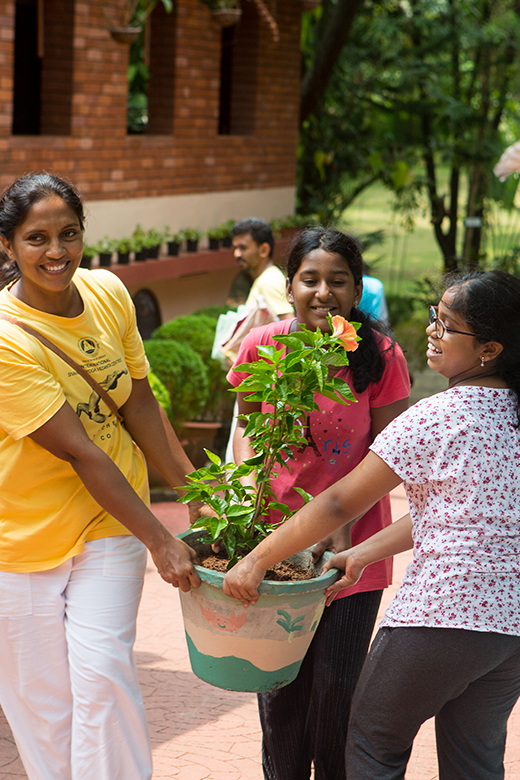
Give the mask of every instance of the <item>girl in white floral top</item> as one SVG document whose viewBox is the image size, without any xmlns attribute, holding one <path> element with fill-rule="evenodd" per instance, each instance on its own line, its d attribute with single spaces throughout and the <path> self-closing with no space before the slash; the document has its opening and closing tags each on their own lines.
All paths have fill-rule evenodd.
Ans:
<svg viewBox="0 0 520 780">
<path fill-rule="evenodd" d="M 413 547 L 415 556 L 376 636 L 358 684 L 352 707 L 346 755 L 348 780 L 396 780 L 404 777 L 415 734 L 425 720 L 435 715 L 440 780 L 502 780 L 507 719 L 520 694 L 520 278 L 497 271 L 462 277 L 448 287 L 437 308 L 431 306 L 427 354 L 429 366 L 450 380 L 447 391 L 420 402 L 389 424 L 374 442 L 364 461 L 352 472 L 311 502 L 238 564 L 226 577 L 225 591 L 246 603 L 257 601 L 257 588 L 266 567 L 321 539 L 325 527 L 330 531 L 361 514 L 382 495 L 404 481 L 411 513 L 359 545 L 333 557 L 329 563 L 345 573 L 328 593 L 328 604 L 338 590 L 355 584 L 368 564 Z"/>
</svg>

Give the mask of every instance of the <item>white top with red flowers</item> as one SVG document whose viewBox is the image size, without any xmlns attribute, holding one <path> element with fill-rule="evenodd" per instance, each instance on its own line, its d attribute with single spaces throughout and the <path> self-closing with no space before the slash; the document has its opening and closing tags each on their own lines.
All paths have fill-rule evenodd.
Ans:
<svg viewBox="0 0 520 780">
<path fill-rule="evenodd" d="M 403 581 L 381 624 L 388 627 L 405 626 L 444 627 L 520 635 L 520 431 L 518 425 L 516 396 L 509 390 L 461 385 L 422 401 L 391 422 L 370 447 L 404 480 L 413 524 L 414 556 Z"/>
</svg>

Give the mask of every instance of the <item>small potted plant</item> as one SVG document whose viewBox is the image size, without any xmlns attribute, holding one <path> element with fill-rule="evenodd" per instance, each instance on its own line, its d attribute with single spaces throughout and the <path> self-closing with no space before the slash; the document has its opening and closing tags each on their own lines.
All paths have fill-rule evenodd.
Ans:
<svg viewBox="0 0 520 780">
<path fill-rule="evenodd" d="M 151 259 L 158 259 L 161 247 L 163 240 L 163 235 L 156 228 L 152 228 L 147 231 L 144 241 L 145 248 L 147 249 L 148 257 Z"/>
<path fill-rule="evenodd" d="M 165 226 L 163 233 L 163 242 L 167 244 L 167 250 L 168 256 L 174 257 L 178 256 L 180 248 L 183 238 L 180 232 L 173 233 L 168 226 Z"/>
<path fill-rule="evenodd" d="M 113 3 L 101 2 L 101 8 L 110 33 L 112 37 L 116 42 L 124 44 L 131 44 L 137 40 L 149 15 L 153 10 L 157 4 L 158 0 L 125 0 L 123 3 L 117 16 L 114 16 Z M 171 12 L 173 8 L 173 4 L 172 0 L 161 0 L 167 12 Z"/>
<path fill-rule="evenodd" d="M 228 248 L 232 246 L 232 230 L 235 224 L 235 220 L 231 219 L 224 223 L 219 226 L 221 233 L 222 246 L 225 248 Z"/>
<path fill-rule="evenodd" d="M 210 228 L 207 232 L 209 249 L 213 251 L 219 250 L 222 237 L 222 227 L 216 227 L 214 228 Z"/>
<path fill-rule="evenodd" d="M 85 244 L 83 248 L 82 258 L 80 263 L 80 267 L 90 269 L 92 264 L 92 260 L 97 254 L 97 250 L 95 246 L 91 245 Z"/>
<path fill-rule="evenodd" d="M 197 228 L 186 228 L 181 231 L 181 233 L 186 242 L 186 250 L 189 252 L 198 252 L 198 245 L 199 241 L 203 234 L 201 230 Z"/>
<path fill-rule="evenodd" d="M 130 260 L 130 252 L 132 247 L 132 243 L 130 238 L 122 238 L 114 241 L 115 249 L 117 253 L 117 260 L 118 264 L 128 264 Z"/>
<path fill-rule="evenodd" d="M 242 14 L 242 11 L 239 0 L 201 0 L 210 7 L 212 19 L 222 28 L 231 26 L 239 22 Z"/>
<path fill-rule="evenodd" d="M 143 229 L 138 223 L 131 237 L 131 247 L 134 252 L 134 257 L 136 262 L 144 262 L 147 258 L 147 250 L 145 245 L 146 239 L 146 233 Z"/>
<path fill-rule="evenodd" d="M 115 242 L 106 236 L 94 246 L 99 256 L 99 267 L 110 267 L 112 261 L 112 257 L 115 250 Z"/>
<path fill-rule="evenodd" d="M 359 323 L 349 323 L 339 316 L 330 318 L 332 333 L 312 332 L 303 327 L 295 333 L 273 337 L 281 346 L 259 346 L 259 361 L 242 365 L 236 369 L 249 374 L 235 391 L 247 394 L 248 401 L 262 402 L 264 411 L 248 414 L 245 435 L 250 437 L 256 455 L 242 464 L 224 463 L 210 451 L 206 452 L 211 464 L 188 475 L 188 489 L 182 501 L 201 501 L 214 511 L 215 516 L 199 518 L 181 537 L 202 554 L 205 548 L 197 544 L 219 545 L 226 550 L 229 568 L 274 529 L 267 523 L 268 509 L 278 509 L 284 520 L 292 514 L 286 504 L 277 501 L 271 483 L 278 468 L 285 468 L 293 457 L 293 449 L 305 443 L 305 420 L 318 406 L 316 396 L 321 395 L 346 404 L 355 400 L 347 383 L 339 377 L 329 375 L 329 369 L 348 365 L 347 352 L 357 348 Z M 200 589 L 180 595 L 192 667 L 198 676 L 217 686 L 237 690 L 264 691 L 283 686 L 294 679 L 320 619 L 324 604 L 324 591 L 331 579 L 319 578 L 320 568 L 310 573 L 313 583 L 264 581 L 259 590 L 261 595 L 254 609 L 242 610 L 237 601 L 224 596 L 221 587 L 224 574 L 199 566 L 198 571 L 203 583 Z M 303 490 L 297 489 L 304 503 L 311 497 Z M 231 633 L 241 639 L 233 648 Z M 224 647 L 216 645 L 224 631 Z M 274 617 L 268 616 L 268 609 L 274 605 Z M 294 601 L 290 596 L 292 590 L 297 594 Z M 272 601 L 275 594 L 282 599 Z M 274 634 L 265 634 L 268 627 Z"/>
</svg>

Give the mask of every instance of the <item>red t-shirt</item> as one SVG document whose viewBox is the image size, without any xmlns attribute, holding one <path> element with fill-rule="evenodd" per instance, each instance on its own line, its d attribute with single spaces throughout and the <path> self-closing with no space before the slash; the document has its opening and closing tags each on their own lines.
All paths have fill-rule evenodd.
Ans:
<svg viewBox="0 0 520 780">
<path fill-rule="evenodd" d="M 372 384 L 361 394 L 354 392 L 348 366 L 336 375 L 349 383 L 358 403 L 342 405 L 317 394 L 316 400 L 320 408 L 308 416 L 306 428 L 307 445 L 295 453 L 295 459 L 289 462 L 290 469 L 281 469 L 277 478 L 271 483 L 278 500 L 295 509 L 302 506 L 302 498 L 291 488 L 295 485 L 316 496 L 351 471 L 365 457 L 372 442 L 371 429 L 371 409 L 388 405 L 409 396 L 410 386 L 407 364 L 399 346 L 385 353 L 391 342 L 387 337 L 381 335 L 381 346 L 385 368 L 381 380 L 376 384 Z M 233 387 L 237 387 L 248 374 L 233 370 L 236 365 L 258 361 L 257 345 L 277 345 L 272 336 L 289 333 L 293 320 L 285 320 L 251 330 L 242 343 L 237 360 L 226 376 Z M 352 543 L 357 544 L 391 523 L 390 498 L 386 496 L 369 510 L 352 528 Z M 356 585 L 339 593 L 338 597 L 388 587 L 392 578 L 392 558 L 369 565 Z M 269 519 L 275 523 L 280 515 L 273 510 Z"/>
</svg>

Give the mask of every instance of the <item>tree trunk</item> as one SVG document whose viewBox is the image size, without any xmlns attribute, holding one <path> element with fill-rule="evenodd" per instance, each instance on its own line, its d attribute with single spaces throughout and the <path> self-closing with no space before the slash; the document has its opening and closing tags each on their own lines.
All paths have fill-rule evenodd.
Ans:
<svg viewBox="0 0 520 780">
<path fill-rule="evenodd" d="M 303 78 L 301 86 L 301 96 L 300 121 L 303 122 L 316 108 L 325 91 L 327 84 L 341 52 L 348 39 L 351 28 L 360 4 L 361 0 L 338 0 L 334 5 L 329 2 L 325 7 L 320 28 L 321 32 L 319 45 L 312 63 Z"/>
</svg>

